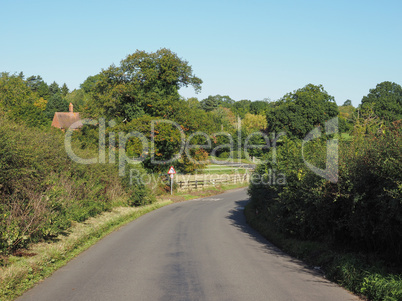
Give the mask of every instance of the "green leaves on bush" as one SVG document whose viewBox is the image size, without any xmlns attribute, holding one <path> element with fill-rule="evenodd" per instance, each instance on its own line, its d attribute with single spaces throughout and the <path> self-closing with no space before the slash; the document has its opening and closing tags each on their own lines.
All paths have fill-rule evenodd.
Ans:
<svg viewBox="0 0 402 301">
<path fill-rule="evenodd" d="M 287 185 L 281 186 L 274 186 L 257 182 L 249 187 L 252 199 L 259 211 L 283 233 L 304 239 L 321 240 L 353 249 L 379 253 L 386 261 L 401 263 L 402 253 L 402 131 L 400 122 L 393 125 L 378 133 L 367 134 L 363 136 L 355 136 L 352 141 L 340 141 L 339 150 L 339 181 L 335 184 L 319 177 L 307 168 L 301 157 L 301 141 L 286 139 L 277 151 L 277 164 L 270 162 L 257 168 L 256 173 L 261 177 L 271 169 L 276 169 L 286 175 Z M 325 167 L 326 141 L 315 140 L 306 144 L 305 159 L 320 168 Z"/>
<path fill-rule="evenodd" d="M 53 237 L 68 229 L 73 221 L 81 222 L 104 211 L 109 210 L 119 201 L 124 202 L 128 205 L 142 205 L 153 201 L 150 190 L 142 184 L 130 186 L 126 179 L 121 178 L 118 174 L 117 165 L 107 164 L 84 165 L 72 162 L 68 157 L 64 148 L 64 138 L 63 133 L 55 129 L 43 130 L 36 128 L 29 128 L 16 124 L 0 115 L 0 253 L 8 253 L 25 246 L 29 243 Z M 80 150 L 85 153 L 90 150 Z"/>
</svg>

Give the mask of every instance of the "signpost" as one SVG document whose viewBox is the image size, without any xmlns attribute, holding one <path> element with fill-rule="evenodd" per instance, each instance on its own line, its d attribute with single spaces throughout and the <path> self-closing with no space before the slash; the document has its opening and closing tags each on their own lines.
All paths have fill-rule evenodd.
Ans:
<svg viewBox="0 0 402 301">
<path fill-rule="evenodd" d="M 171 166 L 168 172 L 169 176 L 170 174 L 171 184 L 171 194 L 172 196 L 173 186 L 173 182 L 174 174 L 176 174 L 176 172 L 173 166 Z"/>
</svg>

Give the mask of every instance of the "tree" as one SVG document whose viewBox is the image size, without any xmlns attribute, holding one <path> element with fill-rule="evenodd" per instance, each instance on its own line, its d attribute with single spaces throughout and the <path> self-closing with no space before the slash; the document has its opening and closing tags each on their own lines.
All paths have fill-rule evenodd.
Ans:
<svg viewBox="0 0 402 301">
<path fill-rule="evenodd" d="M 347 99 L 342 106 L 351 106 L 352 105 L 352 101 L 349 99 Z"/>
<path fill-rule="evenodd" d="M 74 111 L 80 112 L 83 108 L 84 105 L 88 98 L 88 96 L 84 91 L 83 89 L 76 89 L 66 95 L 65 98 L 66 102 L 68 103 L 72 103 L 74 106 Z"/>
<path fill-rule="evenodd" d="M 186 100 L 182 99 L 172 104 L 172 114 L 170 119 L 176 122 L 182 126 L 183 131 L 187 134 L 191 134 L 198 131 L 202 130 L 204 132 L 211 133 L 215 130 L 211 115 L 199 107 L 199 103 L 194 101 L 193 99 Z"/>
<path fill-rule="evenodd" d="M 385 81 L 377 85 L 376 88 L 370 90 L 368 95 L 363 97 L 361 106 L 364 107 L 368 105 L 373 104 L 373 109 L 376 115 L 385 121 L 390 122 L 402 119 L 402 87 L 394 82 Z"/>
<path fill-rule="evenodd" d="M 98 74 L 94 76 L 89 76 L 80 86 L 80 87 L 85 93 L 89 93 L 93 91 L 94 91 L 95 84 L 100 80 L 100 74 Z"/>
<path fill-rule="evenodd" d="M 218 108 L 208 113 L 211 116 L 213 125 L 215 125 L 215 131 L 232 131 L 237 123 L 237 121 L 236 117 L 233 113 L 229 108 L 222 107 L 218 107 Z"/>
<path fill-rule="evenodd" d="M 271 106 L 269 99 L 263 99 L 265 100 L 260 100 L 254 101 L 250 103 L 250 113 L 260 115 L 265 115 Z"/>
<path fill-rule="evenodd" d="M 209 95 L 205 100 L 204 98 L 201 102 L 201 107 L 205 110 L 203 111 L 209 112 L 217 108 L 218 108 L 219 104 L 218 100 L 216 97 Z"/>
<path fill-rule="evenodd" d="M 48 123 L 42 109 L 45 101 L 43 98 L 39 97 L 38 93 L 34 92 L 20 76 L 15 75 L 11 75 L 8 73 L 2 73 L 0 76 L 0 110 L 4 111 L 12 120 L 25 122 L 28 126 L 42 126 Z"/>
<path fill-rule="evenodd" d="M 47 117 L 51 120 L 53 119 L 55 112 L 68 112 L 69 108 L 69 106 L 66 100 L 62 97 L 60 93 L 56 94 L 54 94 L 49 100 L 47 103 L 45 112 Z"/>
<path fill-rule="evenodd" d="M 92 97 L 87 103 L 88 107 L 86 113 L 91 116 L 102 116 L 112 118 L 125 119 L 129 121 L 139 117 L 145 114 L 167 118 L 171 115 L 172 104 L 180 100 L 180 96 L 178 92 L 181 87 L 193 86 L 196 92 L 200 92 L 202 80 L 193 75 L 192 69 L 188 62 L 181 59 L 174 53 L 168 49 L 164 48 L 152 53 L 148 53 L 144 51 L 138 51 L 128 56 L 120 62 L 120 66 L 117 67 L 113 65 L 99 74 L 95 82 L 91 93 Z"/>
<path fill-rule="evenodd" d="M 326 121 L 338 115 L 338 108 L 334 100 L 334 97 L 329 95 L 324 89 L 322 85 L 317 85 L 309 84 L 304 87 L 293 92 L 287 94 L 274 104 L 273 108 L 267 113 L 268 131 L 271 132 L 276 132 L 285 131 L 286 133 L 299 138 L 304 138 L 306 134 L 316 126 L 320 125 L 323 126 Z"/>
<path fill-rule="evenodd" d="M 51 96 L 53 96 L 53 95 L 61 93 L 61 90 L 58 84 L 54 81 L 53 83 L 49 85 L 49 91 Z"/>
<path fill-rule="evenodd" d="M 43 81 L 42 77 L 38 75 L 39 76 L 31 76 L 26 79 L 26 84 L 32 91 L 37 93 L 39 97 L 41 97 L 45 99 L 46 100 L 50 97 L 50 93 L 48 85 Z"/>
<path fill-rule="evenodd" d="M 344 105 L 350 102 L 346 101 L 345 102 L 343 106 L 339 106 L 339 121 L 338 119 L 339 127 L 339 131 L 344 133 L 346 132 L 350 132 L 352 131 L 354 126 L 354 122 L 353 117 L 356 110 L 351 104 L 349 105 Z"/>
<path fill-rule="evenodd" d="M 69 92 L 69 90 L 65 82 L 61 88 L 61 92 L 63 97 L 65 97 Z"/>
<path fill-rule="evenodd" d="M 250 107 L 252 102 L 249 100 L 241 100 L 239 101 L 234 103 L 232 109 L 232 110 L 234 114 L 239 116 L 242 118 L 244 118 L 246 114 L 250 112 Z"/>
<path fill-rule="evenodd" d="M 267 126 L 267 123 L 266 116 L 262 115 L 258 115 L 254 114 L 246 113 L 245 117 L 242 121 L 242 126 L 244 126 L 245 127 L 247 132 L 259 131 L 260 130 L 265 130 Z"/>
<path fill-rule="evenodd" d="M 204 110 L 208 112 L 213 110 L 219 107 L 220 106 L 228 108 L 231 108 L 235 102 L 235 101 L 228 96 L 226 94 L 225 96 L 217 95 L 213 96 L 211 95 L 201 101 L 201 105 Z"/>
</svg>

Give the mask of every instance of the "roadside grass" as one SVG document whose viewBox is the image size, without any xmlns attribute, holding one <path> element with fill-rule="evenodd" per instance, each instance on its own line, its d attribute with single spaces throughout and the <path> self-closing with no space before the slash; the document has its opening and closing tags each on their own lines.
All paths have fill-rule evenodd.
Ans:
<svg viewBox="0 0 402 301">
<path fill-rule="evenodd" d="M 286 237 L 271 226 L 266 220 L 262 220 L 258 215 L 252 203 L 248 203 L 245 208 L 246 219 L 249 224 L 272 243 L 290 255 L 302 260 L 309 265 L 322 272 L 327 279 L 337 283 L 352 292 L 368 300 L 379 301 L 402 301 L 402 276 L 401 271 L 389 272 L 389 268 L 382 262 L 376 259 L 374 255 L 353 253 L 340 250 L 336 250 L 332 247 L 322 242 L 310 241 L 304 241 L 297 239 Z"/>
<path fill-rule="evenodd" d="M 172 201 L 165 199 L 152 204 L 140 207 L 118 207 L 114 208 L 109 212 L 105 212 L 95 217 L 90 218 L 83 223 L 75 223 L 65 235 L 60 235 L 52 242 L 32 244 L 27 250 L 20 251 L 15 254 L 19 256 L 11 256 L 3 260 L 3 266 L 0 266 L 0 300 L 13 300 L 41 280 L 49 276 L 56 270 L 64 265 L 69 261 L 107 235 L 122 226 L 151 211 L 172 203 Z"/>
</svg>

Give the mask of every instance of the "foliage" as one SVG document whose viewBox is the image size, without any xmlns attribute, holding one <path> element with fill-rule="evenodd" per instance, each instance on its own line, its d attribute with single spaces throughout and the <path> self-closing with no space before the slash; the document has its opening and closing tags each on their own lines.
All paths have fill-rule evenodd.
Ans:
<svg viewBox="0 0 402 301">
<path fill-rule="evenodd" d="M 253 114 L 259 115 L 263 115 L 265 116 L 267 112 L 268 112 L 272 105 L 269 99 L 265 99 L 263 100 L 259 100 L 251 102 L 250 107 L 250 113 Z"/>
<path fill-rule="evenodd" d="M 61 89 L 58 84 L 54 81 L 53 83 L 49 85 L 49 92 L 51 96 L 57 94 L 61 94 Z"/>
<path fill-rule="evenodd" d="M 65 82 L 62 87 L 61 86 L 60 91 L 63 97 L 66 97 L 69 92 L 69 90 Z"/>
<path fill-rule="evenodd" d="M 72 103 L 74 106 L 74 111 L 79 112 L 81 112 L 84 108 L 86 102 L 88 98 L 88 96 L 84 91 L 83 89 L 76 89 L 69 93 L 65 96 L 65 100 L 67 104 Z"/>
<path fill-rule="evenodd" d="M 37 128 L 27 128 L 23 125 L 19 125 L 4 117 L 0 116 L 0 180 L 0 253 L 8 253 L 24 246 L 28 243 L 53 237 L 70 226 L 72 221 L 82 221 L 103 211 L 111 209 L 115 201 L 119 199 L 124 200 L 131 206 L 153 201 L 149 189 L 141 184 L 129 186 L 118 176 L 117 165 L 104 164 L 86 165 L 74 163 L 68 157 L 64 148 L 63 134 L 55 129 L 44 131 Z"/>
<path fill-rule="evenodd" d="M 244 118 L 246 114 L 250 112 L 250 110 L 252 102 L 249 100 L 241 100 L 234 103 L 231 109 L 236 116 L 240 116 L 240 118 Z"/>
<path fill-rule="evenodd" d="M 39 76 L 31 76 L 26 79 L 26 84 L 32 91 L 33 92 L 37 93 L 38 96 L 41 97 L 46 100 L 51 96 L 48 85 L 43 81 L 42 77 L 38 75 Z M 23 79 L 22 77 L 19 78 Z"/>
<path fill-rule="evenodd" d="M 371 103 L 373 106 L 372 108 L 380 118 L 388 122 L 391 122 L 402 119 L 402 87 L 394 82 L 385 81 L 379 84 L 377 84 L 376 88 L 370 90 L 368 95 L 363 97 L 361 106 L 363 108 Z"/>
<path fill-rule="evenodd" d="M 175 102 L 172 106 L 171 116 L 170 120 L 171 120 L 179 124 L 182 128 L 184 133 L 191 134 L 201 130 L 206 133 L 211 133 L 217 130 L 217 125 L 212 114 L 205 111 L 199 107 L 199 103 L 191 100 L 187 100 L 181 99 Z M 225 110 L 222 115 L 226 114 Z M 224 119 L 224 117 L 221 118 Z"/>
<path fill-rule="evenodd" d="M 349 105 L 344 105 L 350 103 L 351 103 L 350 99 L 349 102 L 345 100 L 345 104 L 339 107 L 338 124 L 339 122 L 339 132 L 344 133 L 349 133 L 353 130 L 356 110 L 351 104 Z"/>
<path fill-rule="evenodd" d="M 202 148 L 198 147 L 200 148 L 194 148 L 190 149 L 182 154 L 181 158 L 176 165 L 177 171 L 183 173 L 188 174 L 192 174 L 199 170 L 205 168 L 205 163 L 208 159 L 208 155 L 207 151 Z M 190 156 L 187 155 L 187 151 L 188 153 Z"/>
<path fill-rule="evenodd" d="M 283 144 L 277 150 L 277 162 L 269 162 L 256 168 L 257 180 L 268 176 L 270 170 L 276 170 L 286 175 L 286 185 L 271 185 L 265 181 L 254 181 L 250 187 L 250 193 L 256 208 L 282 232 L 290 236 L 303 239 L 322 240 L 341 246 L 347 246 L 352 249 L 380 254 L 383 260 L 401 264 L 402 252 L 402 183 L 402 128 L 400 123 L 396 123 L 390 127 L 384 129 L 379 133 L 366 132 L 360 135 L 355 134 L 352 141 L 340 141 L 339 156 L 339 173 L 337 183 L 332 183 L 320 177 L 306 167 L 301 154 L 302 142 L 284 137 Z M 304 159 L 321 169 L 326 167 L 326 139 L 317 139 L 304 145 Z"/>
<path fill-rule="evenodd" d="M 267 116 L 268 128 L 268 132 L 279 132 L 283 131 L 290 135 L 300 138 L 304 138 L 308 132 L 318 125 L 324 125 L 324 122 L 338 115 L 338 108 L 334 100 L 334 97 L 328 94 L 321 85 L 318 86 L 309 84 L 304 87 L 293 92 L 287 94 L 274 104 L 272 109 L 268 111 Z"/>
<path fill-rule="evenodd" d="M 54 116 L 55 112 L 68 112 L 69 108 L 69 105 L 65 99 L 63 98 L 61 93 L 57 93 L 57 94 L 52 95 L 48 101 L 46 106 L 45 113 L 50 120 L 52 120 Z"/>
<path fill-rule="evenodd" d="M 347 99 L 343 104 L 342 106 L 347 107 L 348 106 L 352 106 L 352 101 L 349 99 Z"/>
<path fill-rule="evenodd" d="M 382 132 L 384 125 L 384 121 L 379 118 L 373 110 L 374 104 L 367 104 L 366 106 L 357 109 L 354 113 L 353 119 L 354 123 L 353 134 L 357 137 L 361 137 L 365 135 L 374 134 Z"/>
<path fill-rule="evenodd" d="M 237 122 L 236 118 L 231 110 L 227 108 L 223 107 L 218 107 L 218 108 L 210 112 L 209 115 L 211 117 L 213 126 L 214 125 L 216 125 L 214 129 L 215 132 L 226 131 L 230 132 L 234 129 L 237 124 Z"/>
<path fill-rule="evenodd" d="M 177 171 L 185 173 L 191 173 L 198 169 L 203 168 L 206 163 L 199 163 L 206 160 L 207 154 L 205 150 L 197 145 L 206 143 L 203 141 L 197 140 L 198 136 L 193 136 L 188 146 L 195 146 L 187 149 L 187 151 L 190 156 L 189 158 L 185 150 L 187 137 L 186 134 L 187 129 L 174 122 L 153 117 L 144 116 L 125 124 L 122 123 L 109 131 L 119 132 L 119 139 L 126 139 L 125 148 L 128 158 L 136 158 L 142 160 L 143 165 L 148 171 L 156 173 L 166 173 L 169 166 L 174 164 L 177 168 Z"/>
<path fill-rule="evenodd" d="M 263 130 L 265 130 L 267 126 L 267 121 L 265 116 L 261 115 L 256 115 L 248 113 L 246 113 L 245 117 L 242 121 L 242 126 L 244 126 L 249 133 L 256 131 Z"/>
<path fill-rule="evenodd" d="M 92 98 L 87 103 L 88 109 L 84 110 L 86 114 L 92 117 L 98 117 L 115 118 L 130 121 L 147 114 L 151 116 L 157 116 L 165 118 L 169 118 L 171 114 L 172 105 L 180 99 L 178 92 L 179 88 L 190 85 L 198 92 L 201 88 L 202 80 L 193 75 L 191 66 L 185 61 L 181 59 L 174 53 L 168 49 L 164 48 L 152 53 L 147 53 L 143 51 L 138 51 L 128 56 L 123 60 L 118 67 L 112 65 L 107 70 L 103 70 L 95 79 L 94 84 L 85 84 L 84 89 L 91 89 Z"/>
<path fill-rule="evenodd" d="M 375 301 L 379 300 L 395 301 L 402 300 L 402 276 L 396 276 L 392 275 L 384 276 L 380 274 L 375 273 L 371 274 L 364 278 L 362 286 L 360 290 L 362 294 L 363 294 L 371 300 Z"/>
<path fill-rule="evenodd" d="M 30 126 L 43 126 L 48 124 L 48 122 L 42 108 L 43 101 L 40 100 L 41 96 L 31 90 L 20 76 L 12 75 L 3 72 L 0 77 L 0 110 L 6 113 L 8 117 L 15 121 L 24 122 Z"/>
<path fill-rule="evenodd" d="M 208 112 L 212 111 L 216 109 L 221 106 L 222 107 L 231 108 L 235 102 L 235 101 L 228 96 L 226 94 L 225 96 L 217 95 L 213 96 L 211 95 L 204 99 L 200 102 L 202 109 Z"/>
</svg>

